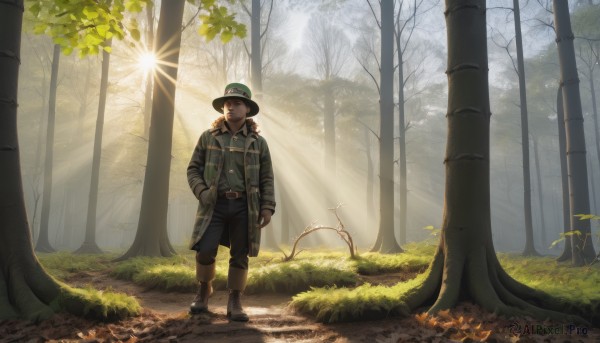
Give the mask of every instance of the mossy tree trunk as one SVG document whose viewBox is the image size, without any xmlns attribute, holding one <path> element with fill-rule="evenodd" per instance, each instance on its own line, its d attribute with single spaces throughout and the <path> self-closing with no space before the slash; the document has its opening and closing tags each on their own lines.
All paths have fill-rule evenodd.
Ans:
<svg viewBox="0 0 600 343">
<path fill-rule="evenodd" d="M 446 0 L 446 17 L 448 44 L 448 63 L 447 72 L 449 89 L 447 119 L 448 117 L 448 131 L 445 162 L 446 172 L 445 199 L 441 240 L 425 281 L 411 293 L 406 302 L 410 309 L 414 309 L 434 300 L 434 304 L 427 311 L 431 314 L 453 307 L 460 299 L 472 300 L 488 311 L 507 316 L 528 315 L 538 318 L 569 319 L 564 314 L 556 311 L 562 306 L 545 294 L 523 285 L 511 278 L 502 268 L 496 256 L 492 240 L 490 212 L 489 136 L 490 112 L 488 77 L 486 22 L 486 0 Z"/>
<path fill-rule="evenodd" d="M 53 252 L 55 251 L 49 242 L 49 222 L 52 192 L 54 136 L 54 132 L 56 108 L 56 98 L 58 78 L 58 71 L 60 59 L 60 45 L 54 44 L 49 94 L 49 101 L 47 127 L 44 170 L 42 204 L 39 235 L 36 243 L 35 250 L 39 252 Z"/>
<path fill-rule="evenodd" d="M 171 0 L 168 6 L 161 6 L 156 42 L 157 66 L 154 77 L 152 112 L 149 140 L 148 155 L 142 195 L 142 201 L 137 231 L 133 244 L 127 252 L 116 260 L 123 260 L 137 256 L 171 256 L 176 253 L 170 243 L 167 232 L 167 220 L 171 158 L 174 112 L 174 107 L 181 36 L 181 29 L 185 0 Z"/>
<path fill-rule="evenodd" d="M 23 13 L 23 0 L 1 1 L 0 4 L 0 40 L 0 110 L 0 180 L 0 241 L 2 245 L 0 252 L 0 319 L 20 318 L 37 319 L 47 317 L 54 312 L 50 305 L 59 293 L 59 286 L 44 270 L 39 263 L 33 251 L 32 241 L 26 214 L 20 166 L 20 156 L 17 132 L 17 97 L 22 17 Z"/>
<path fill-rule="evenodd" d="M 591 235 L 590 220 L 580 220 L 574 215 L 581 214 L 590 214 L 585 138 L 578 75 L 573 42 L 574 38 L 571 28 L 568 1 L 558 0 L 553 0 L 554 18 L 557 38 L 556 38 L 559 56 L 561 81 L 563 96 L 563 103 L 565 115 L 566 147 L 569 181 L 571 223 L 570 227 L 574 230 L 579 231 L 581 235 L 572 235 L 572 262 L 574 266 L 580 266 L 590 263 L 596 258 Z"/>
<path fill-rule="evenodd" d="M 92 162 L 90 189 L 89 195 L 85 237 L 81 247 L 74 253 L 85 254 L 97 254 L 102 253 L 96 242 L 96 233 L 97 209 L 99 182 L 100 166 L 102 147 L 102 140 L 106 102 L 108 86 L 108 80 L 110 61 L 110 54 L 104 50 L 103 53 L 99 101 L 96 125 L 95 130 L 95 137 Z M 108 40 L 106 46 L 111 47 L 112 41 Z"/>
</svg>

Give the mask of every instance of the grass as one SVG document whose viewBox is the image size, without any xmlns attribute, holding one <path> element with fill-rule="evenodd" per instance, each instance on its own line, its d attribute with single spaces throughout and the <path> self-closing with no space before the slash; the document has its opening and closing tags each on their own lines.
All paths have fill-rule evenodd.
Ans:
<svg viewBox="0 0 600 343">
<path fill-rule="evenodd" d="M 109 268 L 111 264 L 111 260 L 118 256 L 115 254 L 75 254 L 68 252 L 58 252 L 54 253 L 38 253 L 37 256 L 41 263 L 48 272 L 56 278 L 63 280 L 70 275 L 82 272 L 96 272 L 105 270 Z"/>
<path fill-rule="evenodd" d="M 321 321 L 328 322 L 381 318 L 386 316 L 405 314 L 407 310 L 404 300 L 424 276 L 425 272 L 437 246 L 424 243 L 411 243 L 403 246 L 406 251 L 400 254 L 384 255 L 376 253 L 363 253 L 356 259 L 350 259 L 346 251 L 305 251 L 290 262 L 282 262 L 282 253 L 264 251 L 257 257 L 250 259 L 249 279 L 246 290 L 247 294 L 273 292 L 295 294 L 290 306 Z M 40 260 L 53 273 L 64 274 L 83 271 L 110 271 L 111 275 L 118 278 L 132 281 L 148 288 L 170 291 L 192 292 L 196 290 L 194 252 L 186 250 L 171 258 L 154 258 L 140 257 L 117 263 L 110 262 L 111 257 L 105 255 L 75 256 L 66 253 L 41 255 Z M 539 289 L 598 317 L 600 313 L 600 295 L 597 291 L 597 286 L 600 282 L 600 264 L 590 267 L 574 268 L 567 264 L 556 263 L 552 257 L 524 257 L 512 254 L 498 254 L 503 268 L 517 280 L 533 288 Z M 373 275 L 400 272 L 420 273 L 416 278 L 390 286 L 383 286 L 367 284 L 356 286 L 360 275 Z M 217 259 L 217 274 L 214 284 L 215 289 L 225 289 L 226 285 L 229 253 L 228 249 L 220 249 Z M 92 313 L 108 313 L 113 312 L 98 305 Z"/>
</svg>

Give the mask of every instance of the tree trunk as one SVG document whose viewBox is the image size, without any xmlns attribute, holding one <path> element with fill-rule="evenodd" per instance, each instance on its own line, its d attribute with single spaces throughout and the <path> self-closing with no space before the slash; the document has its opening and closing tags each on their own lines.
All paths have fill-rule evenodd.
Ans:
<svg viewBox="0 0 600 343">
<path fill-rule="evenodd" d="M 102 253 L 96 242 L 96 223 L 97 217 L 96 213 L 97 209 L 99 181 L 101 155 L 102 149 L 102 140 L 105 110 L 108 85 L 108 81 L 110 61 L 110 53 L 103 51 L 102 69 L 98 110 L 96 125 L 91 175 L 90 191 L 89 195 L 87 217 L 85 236 L 82 246 L 74 253 L 83 254 L 98 254 Z M 111 47 L 112 41 L 108 40 L 106 46 Z"/>
<path fill-rule="evenodd" d="M 564 102 L 567 158 L 569 179 L 571 223 L 571 229 L 581 231 L 581 235 L 572 235 L 572 262 L 574 266 L 580 266 L 590 263 L 596 257 L 592 243 L 590 220 L 580 220 L 574 215 L 581 214 L 586 214 L 590 213 L 587 169 L 585 137 L 578 77 L 573 42 L 574 37 L 572 33 L 568 5 L 568 1 L 553 0 L 554 16 L 560 65 L 561 82 Z"/>
<path fill-rule="evenodd" d="M 367 165 L 366 199 L 367 219 L 366 228 L 370 231 L 372 227 L 374 227 L 373 223 L 375 222 L 374 190 L 373 184 L 374 182 L 374 173 L 373 160 L 371 152 L 371 147 L 369 134 L 370 134 L 369 130 L 365 126 L 364 133 L 366 145 Z"/>
<path fill-rule="evenodd" d="M 380 173 L 380 200 L 379 204 L 380 208 L 380 218 L 379 227 L 381 239 L 381 246 L 378 252 L 385 253 L 397 253 L 403 251 L 398 244 L 394 232 L 394 189 L 393 166 L 394 149 L 393 148 L 393 118 L 394 112 L 393 89 L 394 30 L 394 13 L 393 9 L 394 5 L 392 0 L 381 0 L 381 43 L 380 98 L 380 149 L 379 153 Z"/>
<path fill-rule="evenodd" d="M 328 182 L 335 182 L 336 168 L 336 148 L 335 116 L 335 97 L 333 87 L 333 80 L 327 79 L 322 82 L 323 88 L 324 114 L 324 132 L 325 154 L 325 167 L 329 178 Z M 327 204 L 327 206 L 335 206 L 335 204 Z"/>
<path fill-rule="evenodd" d="M 56 43 L 54 46 L 50 86 L 46 142 L 44 172 L 43 195 L 39 237 L 35 246 L 35 250 L 39 252 L 55 252 L 54 248 L 50 245 L 48 236 L 49 234 L 49 218 L 51 202 L 52 188 L 53 159 L 54 139 L 54 133 L 56 106 L 56 98 L 58 71 L 60 59 L 60 46 Z"/>
<path fill-rule="evenodd" d="M 146 74 L 146 78 L 144 108 L 144 137 L 149 138 L 149 133 L 152 109 L 152 101 L 153 83 L 152 70 L 147 70 Z M 154 50 L 154 6 L 152 2 L 148 2 L 146 5 L 147 27 L 147 51 L 157 53 Z"/>
<path fill-rule="evenodd" d="M 71 132 L 71 136 L 69 142 L 70 158 L 68 162 L 72 175 L 67 182 L 65 193 L 65 211 L 64 220 L 65 222 L 63 230 L 64 236 L 61 243 L 69 249 L 75 244 L 73 240 L 79 230 L 73 229 L 80 224 L 76 221 L 80 216 L 77 208 L 80 202 L 80 197 L 84 176 L 84 172 L 82 167 L 76 163 L 79 151 L 78 150 L 84 143 L 82 137 L 82 133 L 84 129 L 84 120 L 87 112 L 91 74 L 90 61 L 87 59 L 87 65 L 85 79 L 79 101 L 79 109 L 77 119 L 77 123 Z"/>
<path fill-rule="evenodd" d="M 34 320 L 49 317 L 53 312 L 50 304 L 59 294 L 58 284 L 44 271 L 33 252 L 32 242 L 25 207 L 20 166 L 20 157 L 17 130 L 17 96 L 20 53 L 21 30 L 23 11 L 23 0 L 0 1 L 0 30 L 3 34 L 0 40 L 0 98 L 0 167 L 0 240 L 2 247 L 0 251 L 0 320 L 18 318 Z"/>
<path fill-rule="evenodd" d="M 399 155 L 399 199 L 400 203 L 399 220 L 399 243 L 402 244 L 406 243 L 407 219 L 407 197 L 408 193 L 407 184 L 407 170 L 406 147 L 406 135 L 405 112 L 405 107 L 404 86 L 405 88 L 403 69 L 403 52 L 400 37 L 400 22 L 398 19 L 397 24 L 397 29 L 396 42 L 398 62 L 398 78 L 399 82 L 398 97 L 398 106 L 399 110 L 398 123 L 398 131 L 399 135 L 398 139 Z"/>
<path fill-rule="evenodd" d="M 543 200 L 543 194 L 541 178 L 541 170 L 539 160 L 539 150 L 538 152 L 539 147 L 538 142 L 536 136 L 533 137 L 534 157 L 537 180 L 537 189 L 539 205 L 540 211 L 541 225 L 540 229 L 542 246 L 547 247 L 546 233 L 546 229 L 544 209 Z"/>
<path fill-rule="evenodd" d="M 571 229 L 569 195 L 568 172 L 566 153 L 566 137 L 564 115 L 563 100 L 562 87 L 559 87 L 557 93 L 557 116 L 559 144 L 559 150 L 561 175 L 563 220 L 563 232 L 566 233 L 572 230 Z M 560 262 L 570 260 L 572 259 L 571 237 L 567 236 L 566 235 L 564 249 L 561 255 L 556 260 Z"/>
<path fill-rule="evenodd" d="M 595 89 L 595 85 L 593 77 L 594 68 L 590 68 L 589 79 L 590 77 L 590 87 L 592 104 L 594 124 L 594 131 L 596 147 L 596 153 L 599 165 L 600 167 L 600 140 L 598 132 L 599 132 L 598 117 L 598 113 L 597 109 Z M 595 205 L 593 211 L 595 214 L 598 208 L 594 184 L 593 186 L 594 178 L 593 173 L 591 177 L 592 183 L 592 187 L 593 197 Z M 591 167 L 593 171 L 593 166 L 591 166 Z"/>
<path fill-rule="evenodd" d="M 181 29 L 185 0 L 171 0 L 168 6 L 161 6 L 160 15 L 157 32 L 157 51 L 167 52 L 157 57 L 161 71 L 155 72 L 154 84 L 159 86 L 153 88 L 153 100 L 147 163 L 142 196 L 142 201 L 138 226 L 135 239 L 129 250 L 116 260 L 123 260 L 137 256 L 173 256 L 175 252 L 170 243 L 167 232 L 167 219 L 169 192 L 169 184 L 175 98 L 179 53 L 181 42 Z"/>
<path fill-rule="evenodd" d="M 502 268 L 496 256 L 492 239 L 490 205 L 489 140 L 490 106 L 489 100 L 486 21 L 486 1 L 447 0 L 445 13 L 447 26 L 448 46 L 448 129 L 445 163 L 446 171 L 445 203 L 440 244 L 425 280 L 415 289 L 410 291 L 406 303 L 409 309 L 413 310 L 436 299 L 428 313 L 432 314 L 455 306 L 460 299 L 472 300 L 488 311 L 507 316 L 528 315 L 539 319 L 574 320 L 560 311 L 572 310 L 544 293 L 532 289 L 515 281 Z"/>
<path fill-rule="evenodd" d="M 521 29 L 519 0 L 513 0 L 513 8 L 515 27 L 515 32 L 517 56 L 518 75 L 519 83 L 521 122 L 522 157 L 523 171 L 524 199 L 525 235 L 525 246 L 522 255 L 527 256 L 539 255 L 535 249 L 534 242 L 532 218 L 531 197 L 530 163 L 529 152 L 529 143 L 528 116 L 525 77 L 523 51 Z"/>
<path fill-rule="evenodd" d="M 257 99 L 261 99 L 263 91 L 262 86 L 262 71 L 261 48 L 260 34 L 261 24 L 261 7 L 260 0 L 252 0 L 251 29 L 251 73 L 252 85 L 255 96 Z"/>
</svg>

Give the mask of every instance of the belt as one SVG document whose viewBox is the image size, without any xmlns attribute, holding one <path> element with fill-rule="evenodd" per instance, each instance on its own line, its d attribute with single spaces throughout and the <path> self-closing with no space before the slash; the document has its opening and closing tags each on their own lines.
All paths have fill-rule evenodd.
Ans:
<svg viewBox="0 0 600 343">
<path fill-rule="evenodd" d="M 220 194 L 220 197 L 232 200 L 244 197 L 246 196 L 245 192 L 241 192 L 229 191 Z"/>
</svg>

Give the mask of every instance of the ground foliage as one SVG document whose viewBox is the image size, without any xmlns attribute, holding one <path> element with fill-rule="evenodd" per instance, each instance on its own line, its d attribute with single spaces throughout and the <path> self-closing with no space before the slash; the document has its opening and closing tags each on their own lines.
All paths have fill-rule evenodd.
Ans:
<svg viewBox="0 0 600 343">
<path fill-rule="evenodd" d="M 421 259 L 431 259 L 432 245 L 416 244 L 405 253 L 394 255 L 362 254 L 360 259 L 349 259 L 346 251 L 331 252 L 315 251 L 301 255 L 296 262 L 281 263 L 280 254 L 267 252 L 250 260 L 255 272 L 255 286 L 263 289 L 259 292 L 248 291 L 245 297 L 259 303 L 266 292 L 280 293 L 283 300 L 276 308 L 264 303 L 264 308 L 251 315 L 251 323 L 241 326 L 226 321 L 224 304 L 205 317 L 188 316 L 187 307 L 196 287 L 180 287 L 193 279 L 194 254 L 182 250 L 180 255 L 169 258 L 139 258 L 117 263 L 111 261 L 111 255 L 75 256 L 66 253 L 42 254 L 39 259 L 46 268 L 63 276 L 68 283 L 77 280 L 106 280 L 89 282 L 105 293 L 114 285 L 117 291 L 125 283 L 135 284 L 138 291 L 128 291 L 129 295 L 161 298 L 166 290 L 181 292 L 175 307 L 177 312 L 169 312 L 157 302 L 145 305 L 139 316 L 104 323 L 63 314 L 39 324 L 17 321 L 0 321 L 0 337 L 7 341 L 54 341 L 145 342 L 224 341 L 241 338 L 251 341 L 275 341 L 279 340 L 317 342 L 329 341 L 400 342 L 492 341 L 505 342 L 558 342 L 566 339 L 575 342 L 598 341 L 598 329 L 588 327 L 588 336 L 567 332 L 569 323 L 540 322 L 529 318 L 506 319 L 484 311 L 476 305 L 463 303 L 450 311 L 443 311 L 433 318 L 420 312 L 409 314 L 403 302 L 412 287 L 420 282 L 424 266 Z M 500 254 L 501 263 L 511 275 L 520 281 L 568 300 L 578 301 L 587 311 L 598 305 L 598 297 L 594 294 L 600 273 L 597 267 L 575 268 L 558 263 L 548 257 L 523 257 L 510 254 Z M 324 287 L 315 287 L 294 297 L 289 306 L 293 285 L 289 275 L 300 275 L 298 284 L 313 282 L 318 279 L 329 283 Z M 228 252 L 223 248 L 218 257 L 218 282 L 225 283 Z M 347 286 L 337 282 L 342 276 L 313 276 L 328 273 L 334 269 L 354 276 Z M 154 285 L 143 281 L 145 274 L 154 275 Z M 220 302 L 226 302 L 225 291 L 216 291 L 222 293 Z M 116 282 L 117 276 L 126 281 Z M 339 323 L 322 324 L 316 321 Z M 374 284 L 363 280 L 377 280 Z"/>
</svg>

